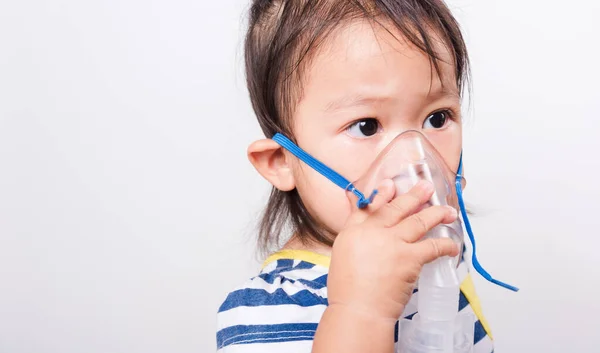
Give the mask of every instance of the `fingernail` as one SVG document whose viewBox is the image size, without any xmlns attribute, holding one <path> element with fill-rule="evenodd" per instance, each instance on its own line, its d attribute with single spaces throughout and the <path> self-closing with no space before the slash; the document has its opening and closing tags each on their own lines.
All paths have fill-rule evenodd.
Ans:
<svg viewBox="0 0 600 353">
<path fill-rule="evenodd" d="M 458 216 L 457 210 L 454 207 L 447 205 L 444 207 L 446 208 L 449 215 L 453 217 L 453 218 Z"/>
</svg>

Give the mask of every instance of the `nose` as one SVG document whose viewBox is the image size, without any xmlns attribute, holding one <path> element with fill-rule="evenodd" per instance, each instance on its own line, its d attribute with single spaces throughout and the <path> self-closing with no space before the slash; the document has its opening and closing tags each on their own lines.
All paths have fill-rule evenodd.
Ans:
<svg viewBox="0 0 600 353">
<path fill-rule="evenodd" d="M 435 190 L 429 202 L 430 205 L 446 205 L 446 198 L 448 194 L 448 190 L 442 174 L 435 164 L 429 163 L 424 159 L 413 163 L 408 163 L 396 172 L 394 177 L 392 179 L 395 185 L 397 194 L 402 194 L 407 192 L 416 185 L 419 181 L 424 180 L 433 184 Z"/>
<path fill-rule="evenodd" d="M 400 136 L 405 137 L 415 137 L 427 139 L 425 135 L 419 131 L 414 129 L 395 129 L 388 132 L 385 137 L 382 141 L 385 147 L 386 146 L 390 145 L 393 141 L 400 138 Z"/>
</svg>

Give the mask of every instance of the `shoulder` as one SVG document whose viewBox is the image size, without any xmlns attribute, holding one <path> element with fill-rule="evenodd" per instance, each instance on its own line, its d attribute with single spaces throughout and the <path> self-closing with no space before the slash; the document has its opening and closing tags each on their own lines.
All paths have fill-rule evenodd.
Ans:
<svg viewBox="0 0 600 353">
<path fill-rule="evenodd" d="M 302 261 L 282 259 L 267 265 L 256 277 L 250 279 L 227 295 L 219 310 L 217 317 L 218 324 L 217 345 L 219 350 L 230 349 L 242 352 L 252 352 L 259 345 L 262 352 L 268 352 L 276 347 L 278 351 L 286 350 L 291 343 L 295 346 L 311 343 L 319 321 L 327 305 L 327 290 L 326 286 L 327 274 L 326 268 Z"/>
</svg>

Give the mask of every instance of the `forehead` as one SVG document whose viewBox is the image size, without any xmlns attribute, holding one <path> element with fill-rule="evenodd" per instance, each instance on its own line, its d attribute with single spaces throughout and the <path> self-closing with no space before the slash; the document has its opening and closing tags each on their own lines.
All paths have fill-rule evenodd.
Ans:
<svg viewBox="0 0 600 353">
<path fill-rule="evenodd" d="M 364 98 L 381 99 L 392 98 L 413 101 L 436 94 L 459 95 L 452 56 L 441 39 L 432 32 L 430 36 L 433 40 L 432 46 L 438 58 L 439 77 L 429 56 L 400 35 L 391 25 L 385 27 L 365 20 L 353 22 L 340 28 L 331 35 L 312 59 L 304 72 L 303 95 L 298 105 L 319 103 L 330 106 L 334 102 L 353 96 L 357 99 Z"/>
</svg>

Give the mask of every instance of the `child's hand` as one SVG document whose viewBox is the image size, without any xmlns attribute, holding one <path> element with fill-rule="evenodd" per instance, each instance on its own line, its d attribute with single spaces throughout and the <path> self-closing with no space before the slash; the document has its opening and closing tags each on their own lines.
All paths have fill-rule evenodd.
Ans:
<svg viewBox="0 0 600 353">
<path fill-rule="evenodd" d="M 376 318 L 397 321 L 410 297 L 423 265 L 443 256 L 456 256 L 460 250 L 451 239 L 429 239 L 419 242 L 425 233 L 441 223 L 451 223 L 457 218 L 457 211 L 449 206 L 432 206 L 417 212 L 433 195 L 433 185 L 428 182 L 421 182 L 409 192 L 390 200 L 394 195 L 394 186 L 392 180 L 387 180 L 379 187 L 379 193 L 372 204 L 366 210 L 356 210 L 345 227 L 339 234 L 334 243 L 328 282 L 328 298 L 330 306 L 338 306 L 343 310 L 356 311 Z"/>
</svg>

